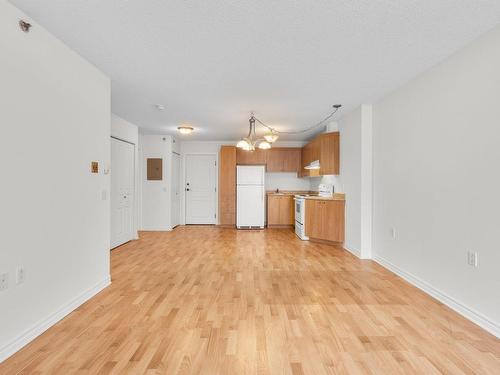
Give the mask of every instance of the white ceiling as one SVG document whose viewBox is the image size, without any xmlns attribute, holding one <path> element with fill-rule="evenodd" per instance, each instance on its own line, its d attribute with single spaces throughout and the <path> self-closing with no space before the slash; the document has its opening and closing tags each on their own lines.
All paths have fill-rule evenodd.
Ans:
<svg viewBox="0 0 500 375">
<path fill-rule="evenodd" d="M 258 117 L 281 130 L 297 130 L 311 125 L 327 115 L 335 103 L 345 104 L 337 119 L 361 103 L 372 101 L 443 59 L 482 33 L 500 23 L 500 1 L 495 0 L 234 0 L 50 0 L 10 0 L 16 5 L 112 78 L 112 109 L 114 113 L 142 127 L 144 132 L 173 134 L 180 123 L 191 123 L 197 130 L 189 139 L 208 140 L 229 140 L 239 138 L 247 133 L 249 112 L 253 110 Z M 295 138 L 290 136 L 281 139 L 307 139 L 313 134 L 306 134 Z M 155 109 L 155 103 L 165 104 L 166 108 L 163 112 Z"/>
</svg>

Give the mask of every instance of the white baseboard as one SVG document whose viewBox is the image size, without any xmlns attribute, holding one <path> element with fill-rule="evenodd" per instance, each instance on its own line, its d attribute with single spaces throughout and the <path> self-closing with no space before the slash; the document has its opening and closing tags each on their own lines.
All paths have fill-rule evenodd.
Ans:
<svg viewBox="0 0 500 375">
<path fill-rule="evenodd" d="M 480 313 L 472 309 L 441 291 L 433 287 L 433 286 L 417 277 L 403 270 L 397 266 L 383 258 L 377 255 L 374 255 L 373 260 L 375 261 L 385 268 L 389 270 L 436 299 L 453 310 L 492 334 L 498 338 L 500 338 L 500 324 L 492 320 Z"/>
<path fill-rule="evenodd" d="M 140 233 L 140 231 L 153 232 L 159 232 L 172 231 L 172 228 L 170 227 L 167 228 L 163 227 L 147 227 L 139 230 Z"/>
<path fill-rule="evenodd" d="M 360 251 L 351 247 L 344 243 L 343 246 L 344 249 L 348 251 L 354 255 L 358 258 L 360 258 Z"/>
<path fill-rule="evenodd" d="M 111 284 L 110 276 L 105 278 L 105 279 L 67 303 L 46 318 L 40 321 L 13 340 L 1 348 L 0 349 L 0 363 L 15 353 L 62 319 L 81 305 Z"/>
</svg>

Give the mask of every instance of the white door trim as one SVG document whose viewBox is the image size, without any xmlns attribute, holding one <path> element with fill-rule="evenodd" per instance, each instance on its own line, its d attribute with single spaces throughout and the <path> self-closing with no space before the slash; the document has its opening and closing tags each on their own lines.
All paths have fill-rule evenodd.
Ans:
<svg viewBox="0 0 500 375">
<path fill-rule="evenodd" d="M 181 153 L 181 175 L 182 173 L 181 180 L 181 217 L 180 221 L 182 225 L 186 225 L 186 193 L 185 189 L 186 183 L 186 159 L 188 155 L 209 155 L 214 156 L 216 161 L 215 176 L 215 185 L 216 189 L 215 198 L 215 207 L 216 217 L 215 224 L 219 224 L 218 199 L 218 173 L 219 167 L 218 152 L 191 152 L 187 153 Z"/>
<path fill-rule="evenodd" d="M 132 211 L 133 219 L 133 239 L 135 240 L 139 239 L 138 229 L 139 221 L 138 217 L 139 209 L 139 199 L 140 201 L 138 185 L 140 173 L 138 167 L 139 166 L 138 161 L 139 152 L 137 144 L 128 140 L 112 135 L 110 135 L 110 143 L 112 139 L 126 143 L 132 145 L 134 149 L 134 163 L 133 170 L 134 175 L 133 192 L 134 198 Z M 111 221 L 111 184 L 109 190 L 109 192 L 107 195 L 110 211 L 110 219 Z M 110 249 L 113 249 L 112 245 L 110 242 Z M 112 167 L 110 159 L 110 165 Z M 110 180 L 110 185 L 111 183 L 111 178 Z"/>
</svg>

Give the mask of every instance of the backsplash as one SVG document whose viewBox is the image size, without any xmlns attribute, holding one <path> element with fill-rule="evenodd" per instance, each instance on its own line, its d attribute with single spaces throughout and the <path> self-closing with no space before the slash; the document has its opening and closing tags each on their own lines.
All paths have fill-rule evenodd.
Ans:
<svg viewBox="0 0 500 375">
<path fill-rule="evenodd" d="M 319 185 L 320 184 L 333 184 L 334 186 L 334 192 L 343 192 L 343 185 L 342 185 L 340 176 L 336 175 L 324 175 L 326 176 L 314 177 L 309 178 L 310 182 L 310 190 L 314 191 L 318 191 Z"/>
<path fill-rule="evenodd" d="M 282 190 L 303 191 L 309 191 L 311 184 L 308 178 L 298 178 L 296 173 L 266 173 L 265 178 L 265 190 L 274 190 L 278 189 Z"/>
</svg>

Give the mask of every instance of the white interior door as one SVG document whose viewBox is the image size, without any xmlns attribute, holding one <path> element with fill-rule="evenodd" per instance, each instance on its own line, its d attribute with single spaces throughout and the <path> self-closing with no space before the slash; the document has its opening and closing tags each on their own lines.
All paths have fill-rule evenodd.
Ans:
<svg viewBox="0 0 500 375">
<path fill-rule="evenodd" d="M 134 145 L 111 137 L 111 192 L 110 196 L 111 204 L 111 249 L 135 238 L 134 237 L 134 211 L 135 193 L 134 185 L 135 175 L 134 171 L 135 167 L 135 156 Z"/>
<path fill-rule="evenodd" d="M 186 224 L 216 224 L 216 209 L 215 205 L 216 195 L 216 155 L 193 155 L 187 154 L 185 161 L 185 218 Z"/>
<path fill-rule="evenodd" d="M 171 208 L 172 206 L 171 222 L 172 228 L 180 224 L 180 157 L 177 153 L 173 153 L 172 158 L 172 197 Z"/>
</svg>

